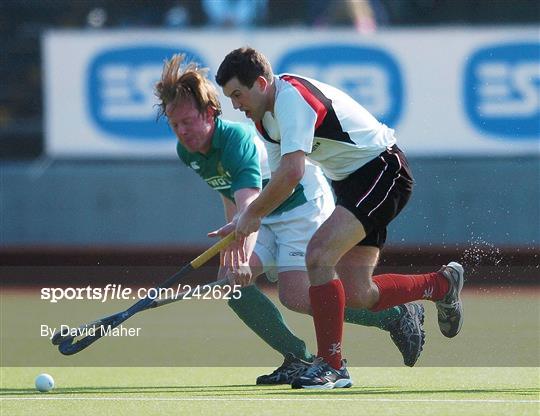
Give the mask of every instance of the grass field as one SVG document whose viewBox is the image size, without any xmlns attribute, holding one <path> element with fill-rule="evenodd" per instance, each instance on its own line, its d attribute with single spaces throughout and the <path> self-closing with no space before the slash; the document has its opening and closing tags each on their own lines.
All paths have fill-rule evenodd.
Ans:
<svg viewBox="0 0 540 416">
<path fill-rule="evenodd" d="M 0 401 L 2 415 L 175 415 L 180 414 L 203 415 L 297 415 L 303 413 L 314 415 L 342 414 L 355 415 L 402 415 L 413 416 L 433 415 L 505 415 L 538 415 L 540 410 L 538 368 L 357 368 L 352 368 L 352 376 L 356 383 L 354 388 L 319 392 L 291 390 L 289 386 L 259 387 L 252 385 L 256 376 L 269 369 L 261 368 L 75 368 L 2 368 L 2 394 Z M 54 376 L 57 387 L 50 393 L 39 393 L 32 388 L 33 379 L 38 372 L 45 370 Z"/>
<path fill-rule="evenodd" d="M 119 310 L 119 305 L 79 302 L 52 305 L 41 301 L 34 292 L 4 291 L 0 297 L 1 317 L 1 375 L 0 409 L 2 415 L 137 415 L 170 414 L 247 415 L 345 414 L 422 416 L 427 415 L 540 415 L 540 336 L 538 291 L 531 288 L 517 288 L 507 292 L 481 288 L 464 292 L 466 319 L 461 333 L 455 339 L 446 339 L 438 331 L 434 305 L 426 301 L 426 346 L 416 368 L 401 367 L 401 358 L 386 333 L 377 329 L 346 325 L 344 349 L 351 366 L 351 374 L 355 382 L 354 388 L 319 392 L 291 390 L 290 386 L 258 387 L 253 384 L 257 376 L 270 371 L 282 362 L 280 356 L 263 343 L 242 324 L 222 301 L 187 301 L 142 313 L 131 320 L 131 326 L 143 328 L 141 337 L 104 339 L 77 355 L 64 358 L 39 331 L 40 324 L 58 325 L 61 321 L 74 325 Z M 290 326 L 313 350 L 315 343 L 311 318 L 282 309 Z M 54 377 L 57 386 L 51 393 L 38 393 L 33 387 L 35 375 L 45 371 Z"/>
</svg>

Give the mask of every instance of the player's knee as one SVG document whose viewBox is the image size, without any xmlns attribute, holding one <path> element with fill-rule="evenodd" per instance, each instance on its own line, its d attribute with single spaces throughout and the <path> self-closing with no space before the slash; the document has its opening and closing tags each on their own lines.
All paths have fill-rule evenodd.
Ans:
<svg viewBox="0 0 540 416">
<path fill-rule="evenodd" d="M 288 309 L 292 311 L 304 314 L 310 314 L 310 306 L 308 300 L 304 301 L 304 300 L 292 297 L 280 292 L 279 297 L 281 303 Z"/>
<path fill-rule="evenodd" d="M 318 242 L 310 242 L 307 248 L 306 253 L 306 265 L 308 270 L 313 269 L 319 269 L 326 266 L 331 266 L 327 254 L 327 250 L 324 249 L 323 245 Z"/>
<path fill-rule="evenodd" d="M 366 297 L 356 297 L 354 298 L 350 298 L 346 299 L 346 307 L 356 309 L 367 309 L 371 306 L 368 298 Z"/>
<path fill-rule="evenodd" d="M 372 307 L 377 301 L 375 293 L 369 288 L 363 289 L 358 289 L 353 292 L 349 292 L 345 291 L 346 299 L 346 307 L 357 309 L 368 309 Z"/>
</svg>

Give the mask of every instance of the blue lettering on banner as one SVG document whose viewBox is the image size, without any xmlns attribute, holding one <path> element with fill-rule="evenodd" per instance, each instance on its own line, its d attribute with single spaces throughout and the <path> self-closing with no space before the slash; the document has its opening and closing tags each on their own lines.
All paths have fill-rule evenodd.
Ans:
<svg viewBox="0 0 540 416">
<path fill-rule="evenodd" d="M 401 114 L 403 103 L 404 91 L 401 73 L 398 65 L 394 58 L 384 50 L 370 47 L 334 44 L 320 47 L 312 47 L 293 49 L 283 56 L 276 67 L 278 73 L 295 73 L 322 81 L 345 91 L 381 121 L 390 126 L 395 126 Z"/>
<path fill-rule="evenodd" d="M 194 53 L 181 47 L 177 48 L 145 45 L 141 46 L 117 48 L 104 51 L 97 55 L 89 64 L 87 82 L 87 94 L 89 111 L 92 121 L 104 132 L 123 139 L 154 140 L 170 139 L 174 137 L 164 118 L 157 120 L 157 100 L 154 94 L 154 86 L 160 79 L 164 60 L 169 58 L 176 53 L 185 53 L 188 59 L 204 65 L 202 59 Z"/>
<path fill-rule="evenodd" d="M 482 49 L 474 53 L 469 60 L 465 69 L 464 80 L 464 98 L 467 115 L 474 126 L 481 131 L 506 139 L 519 140 L 540 140 L 540 42 L 506 44 Z"/>
</svg>

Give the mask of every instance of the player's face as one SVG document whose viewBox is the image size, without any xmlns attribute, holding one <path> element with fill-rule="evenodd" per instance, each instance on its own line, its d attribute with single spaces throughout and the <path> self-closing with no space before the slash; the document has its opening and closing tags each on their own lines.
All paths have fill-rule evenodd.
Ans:
<svg viewBox="0 0 540 416">
<path fill-rule="evenodd" d="M 214 129 L 215 122 L 211 110 L 206 113 L 201 114 L 192 99 L 187 99 L 174 104 L 168 104 L 166 108 L 166 113 L 170 127 L 171 127 L 180 143 L 191 153 L 198 152 L 205 154 L 210 150 L 211 144 L 211 140 Z"/>
<path fill-rule="evenodd" d="M 256 122 L 262 120 L 264 114 L 267 110 L 266 106 L 267 98 L 266 94 L 268 83 L 263 77 L 259 77 L 255 82 L 251 88 L 249 88 L 241 83 L 235 76 L 222 87 L 224 95 L 230 98 L 234 109 L 238 109 L 243 112 L 249 118 Z"/>
</svg>

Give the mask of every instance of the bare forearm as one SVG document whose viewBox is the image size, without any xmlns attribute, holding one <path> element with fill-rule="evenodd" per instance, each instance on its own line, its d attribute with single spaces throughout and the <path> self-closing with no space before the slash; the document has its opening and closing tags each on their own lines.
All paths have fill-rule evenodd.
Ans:
<svg viewBox="0 0 540 416">
<path fill-rule="evenodd" d="M 279 168 L 272 174 L 272 178 L 260 194 L 258 198 L 252 202 L 248 208 L 251 214 L 261 218 L 269 214 L 286 200 L 292 193 L 302 177 L 304 172 L 305 156 L 300 151 L 284 156 Z"/>
<path fill-rule="evenodd" d="M 236 206 L 229 200 L 223 196 L 221 196 L 224 209 L 225 220 L 228 222 L 232 221 L 237 212 Z"/>
<path fill-rule="evenodd" d="M 257 198 L 260 194 L 260 189 L 246 188 L 245 189 L 241 189 L 235 192 L 234 196 L 236 204 L 236 212 L 241 213 L 249 207 Z M 257 233 L 254 233 L 247 238 L 244 247 L 246 255 L 248 259 L 250 258 L 255 246 L 257 238 Z"/>
<path fill-rule="evenodd" d="M 266 216 L 269 214 L 286 200 L 292 193 L 297 184 L 281 177 L 277 176 L 272 178 L 256 200 L 248 207 L 249 211 L 254 215 L 261 218 Z"/>
</svg>

